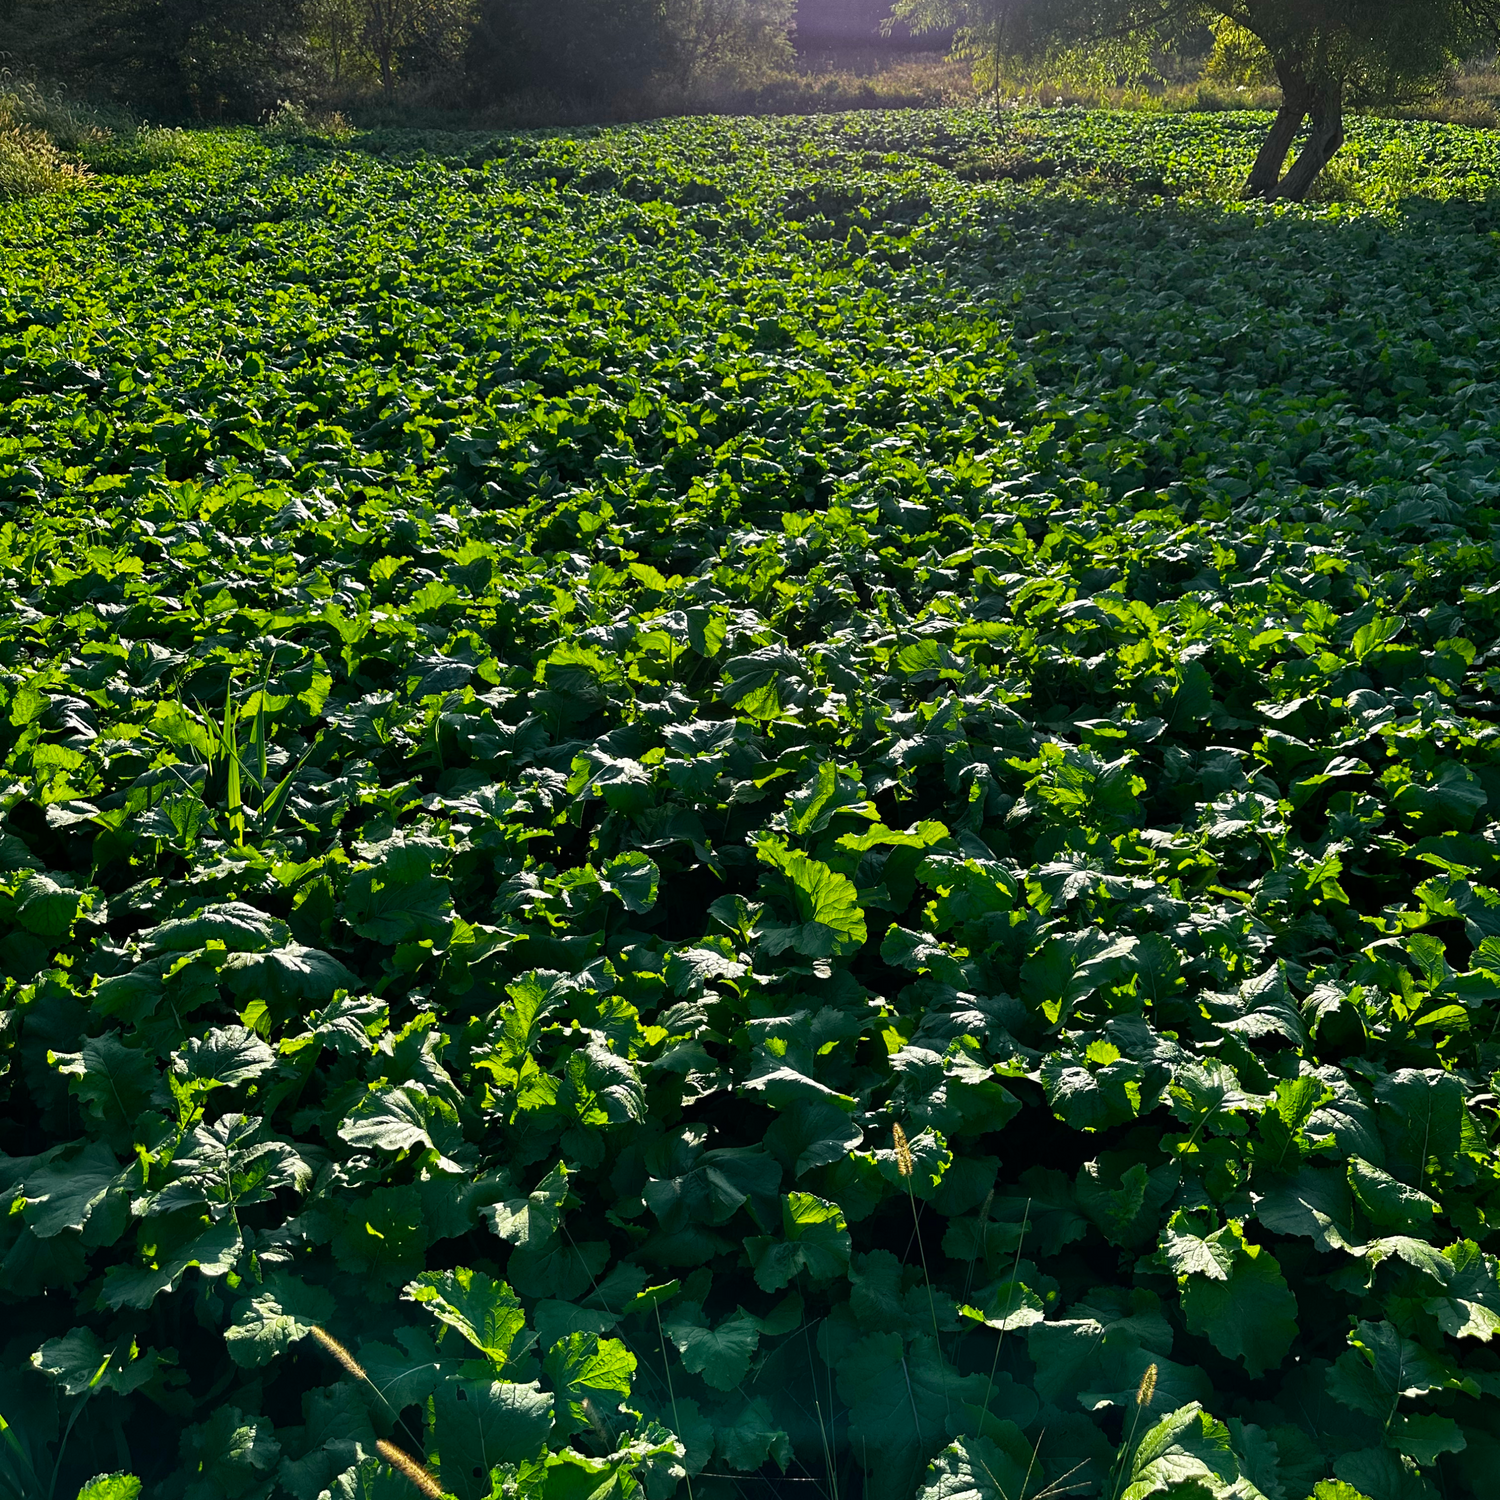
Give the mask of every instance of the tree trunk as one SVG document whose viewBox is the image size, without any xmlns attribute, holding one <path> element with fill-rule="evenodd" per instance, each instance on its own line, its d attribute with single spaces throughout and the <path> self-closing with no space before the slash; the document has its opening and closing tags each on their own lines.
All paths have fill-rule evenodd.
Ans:
<svg viewBox="0 0 1500 1500">
<path fill-rule="evenodd" d="M 1244 199 L 1260 198 L 1268 200 L 1276 197 L 1287 155 L 1303 122 L 1315 101 L 1315 91 L 1309 82 L 1305 65 L 1306 59 L 1280 53 L 1275 57 L 1274 67 L 1282 93 L 1283 102 L 1253 166 L 1242 195 Z"/>
<path fill-rule="evenodd" d="M 1341 88 L 1333 84 L 1319 99 L 1312 111 L 1311 133 L 1297 159 L 1277 190 L 1277 196 L 1298 202 L 1304 200 L 1324 168 L 1344 143 Z"/>
<path fill-rule="evenodd" d="M 367 33 L 370 47 L 376 61 L 384 96 L 388 100 L 393 96 L 394 88 L 396 33 L 396 11 L 395 0 L 366 0 L 369 21 Z"/>
<path fill-rule="evenodd" d="M 1257 157 L 1242 193 L 1244 199 L 1260 198 L 1271 199 L 1276 196 L 1285 159 L 1307 112 L 1306 95 L 1299 90 L 1295 95 L 1288 91 Z"/>
</svg>

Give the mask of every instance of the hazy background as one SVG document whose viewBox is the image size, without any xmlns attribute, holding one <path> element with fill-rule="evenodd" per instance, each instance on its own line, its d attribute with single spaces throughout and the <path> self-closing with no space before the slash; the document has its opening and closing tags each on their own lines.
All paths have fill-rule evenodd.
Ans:
<svg viewBox="0 0 1500 1500">
<path fill-rule="evenodd" d="M 1085 89 L 1051 77 L 1005 77 L 997 95 L 991 74 L 949 55 L 950 35 L 883 27 L 891 0 L 0 0 L 0 122 L 35 126 L 67 150 L 87 143 L 89 132 L 157 124 L 272 122 L 290 133 L 400 126 L 443 128 L 573 125 L 692 112 L 814 113 L 854 108 L 919 107 L 987 99 L 1119 105 L 1146 109 L 1217 109 L 1273 106 L 1280 100 L 1273 81 L 1211 66 L 1212 37 L 1157 59 L 1149 76 L 1123 87 Z M 1426 113 L 1475 125 L 1496 125 L 1500 78 L 1484 69 L 1461 77 Z"/>
<path fill-rule="evenodd" d="M 827 108 L 861 104 L 936 103 L 968 88 L 967 70 L 946 60 L 946 36 L 913 37 L 902 26 L 883 34 L 890 0 L 0 0 L 0 64 L 17 80 L 79 100 L 113 103 L 167 121 L 259 119 L 285 101 L 301 109 L 379 118 L 395 111 L 474 117 L 478 123 L 560 122 L 706 108 Z"/>
</svg>

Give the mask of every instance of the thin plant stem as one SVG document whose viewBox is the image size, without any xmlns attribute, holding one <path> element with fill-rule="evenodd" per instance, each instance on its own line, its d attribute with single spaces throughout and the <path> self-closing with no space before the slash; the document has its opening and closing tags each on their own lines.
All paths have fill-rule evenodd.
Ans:
<svg viewBox="0 0 1500 1500">
<path fill-rule="evenodd" d="M 397 1424 L 404 1428 L 408 1435 L 419 1449 L 425 1447 L 420 1436 L 414 1432 L 380 1387 L 376 1385 L 348 1348 L 319 1326 L 313 1325 L 310 1330 L 313 1337 L 335 1360 L 342 1368 L 369 1387 L 385 1407 Z"/>
<path fill-rule="evenodd" d="M 1121 1448 L 1117 1462 L 1115 1481 L 1112 1487 L 1112 1500 L 1118 1500 L 1135 1444 L 1135 1437 L 1142 1411 L 1149 1407 L 1154 1396 L 1159 1367 L 1153 1362 L 1144 1373 L 1136 1393 L 1133 1417 L 1130 1432 Z"/>
<path fill-rule="evenodd" d="M 983 1250 L 987 1235 L 987 1218 L 994 1199 L 994 1191 L 993 1186 L 986 1196 L 980 1211 L 976 1234 L 975 1249 L 969 1259 L 964 1287 L 963 1298 L 967 1301 L 973 1282 L 975 1264 Z"/>
<path fill-rule="evenodd" d="M 807 1365 L 812 1381 L 814 1406 L 817 1414 L 819 1429 L 832 1500 L 838 1500 L 837 1478 L 829 1432 L 825 1424 L 816 1384 L 816 1367 L 810 1332 L 811 1325 L 804 1322 L 802 1330 L 807 1351 Z"/>
<path fill-rule="evenodd" d="M 984 1410 L 988 1411 L 995 1377 L 998 1367 L 998 1360 L 1004 1341 L 1007 1330 L 1003 1325 L 1000 1330 L 985 1395 Z M 1025 1235 L 1029 1226 L 1029 1212 L 1032 1199 L 1028 1198 L 1023 1213 L 1023 1221 L 1013 1264 L 1011 1282 L 1014 1286 L 1021 1258 Z"/>
<path fill-rule="evenodd" d="M 913 1182 L 914 1160 L 908 1140 L 898 1122 L 893 1127 L 893 1145 L 899 1173 L 906 1182 L 913 1220 L 913 1235 L 916 1241 L 922 1266 L 934 1335 L 934 1341 L 941 1361 L 941 1343 L 931 1278 L 925 1254 L 925 1247 L 920 1230 L 920 1220 L 915 1201 Z M 943 1382 L 946 1414 L 951 1414 L 951 1403 L 945 1372 Z"/>
<path fill-rule="evenodd" d="M 681 1425 L 675 1397 L 675 1391 L 671 1374 L 669 1357 L 665 1349 L 664 1333 L 661 1319 L 659 1302 L 653 1302 L 653 1309 L 658 1327 L 659 1341 L 676 1432 L 680 1439 L 681 1433 Z M 687 1473 L 685 1461 L 684 1468 L 689 1500 L 693 1500 L 692 1475 Z M 684 1461 L 686 1456 L 684 1443 Z"/>
</svg>

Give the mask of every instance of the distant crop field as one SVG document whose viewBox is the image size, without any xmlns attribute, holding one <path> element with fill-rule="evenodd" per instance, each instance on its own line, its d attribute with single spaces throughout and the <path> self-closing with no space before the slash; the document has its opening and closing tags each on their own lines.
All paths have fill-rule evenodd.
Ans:
<svg viewBox="0 0 1500 1500">
<path fill-rule="evenodd" d="M 336 147 L 223 132 L 176 163 L 0 209 L 0 1494 L 20 1500 L 331 1500 L 814 1496 L 875 1500 L 1408 1500 L 1491 1496 L 1500 1466 L 1500 1089 L 1500 157 L 1494 135 L 1447 125 L 1361 121 L 1314 207 L 1244 207 L 1234 199 L 1266 118 L 1016 110 L 718 119 L 551 135 L 368 135 Z"/>
</svg>

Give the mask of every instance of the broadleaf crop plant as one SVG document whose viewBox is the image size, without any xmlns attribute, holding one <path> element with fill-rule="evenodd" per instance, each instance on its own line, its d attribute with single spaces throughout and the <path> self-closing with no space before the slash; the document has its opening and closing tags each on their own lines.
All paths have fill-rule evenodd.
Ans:
<svg viewBox="0 0 1500 1500">
<path fill-rule="evenodd" d="M 1493 138 L 1458 128 L 1366 123 L 1351 144 L 1361 202 L 1294 210 L 1226 204 L 1265 123 L 1053 112 L 694 121 L 560 136 L 366 137 L 360 149 L 289 148 L 226 133 L 188 164 L 6 209 L 0 281 L 0 963 L 0 1494 L 105 1500 L 750 1496 L 1336 1500 L 1491 1496 L 1500 1466 L 1500 1172 L 1495 1151 L 1500 984 L 1500 224 Z"/>
</svg>

